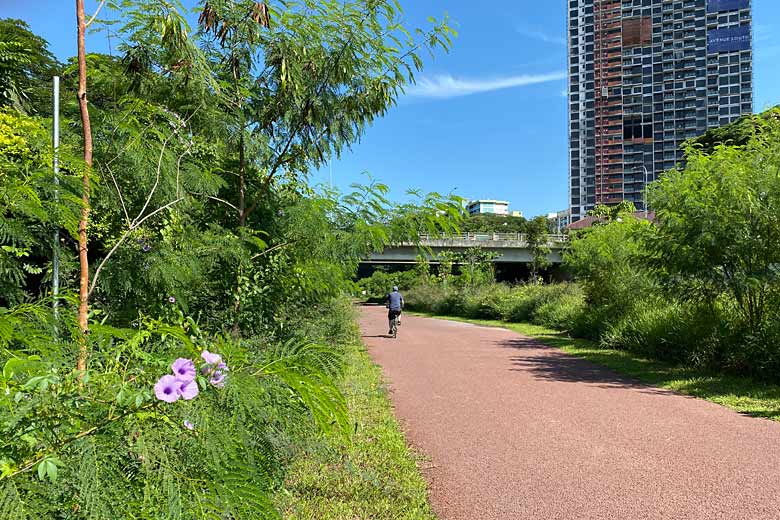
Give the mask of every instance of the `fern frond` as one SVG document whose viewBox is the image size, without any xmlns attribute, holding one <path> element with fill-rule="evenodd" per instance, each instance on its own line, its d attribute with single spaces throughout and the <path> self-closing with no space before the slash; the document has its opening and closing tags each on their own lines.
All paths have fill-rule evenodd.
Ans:
<svg viewBox="0 0 780 520">
<path fill-rule="evenodd" d="M 23 503 L 19 495 L 15 484 L 11 481 L 5 481 L 0 489 L 0 517 L 4 520 L 29 520 Z"/>
<path fill-rule="evenodd" d="M 295 340 L 290 340 L 279 347 L 270 351 L 269 360 L 261 369 L 264 373 L 280 378 L 296 395 L 309 410 L 317 426 L 325 433 L 336 435 L 348 440 L 350 429 L 345 398 L 335 383 L 335 377 L 342 365 L 341 355 L 331 348 Z"/>
</svg>

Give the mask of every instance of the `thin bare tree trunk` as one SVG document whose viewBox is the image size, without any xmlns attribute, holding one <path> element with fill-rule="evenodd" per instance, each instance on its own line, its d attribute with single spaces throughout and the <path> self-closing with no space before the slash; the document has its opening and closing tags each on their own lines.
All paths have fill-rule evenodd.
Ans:
<svg viewBox="0 0 780 520">
<path fill-rule="evenodd" d="M 79 339 L 79 353 L 76 370 L 85 371 L 88 354 L 87 347 L 89 283 L 89 275 L 87 228 L 89 217 L 89 194 L 90 174 L 93 162 L 92 157 L 92 138 L 86 91 L 87 85 L 87 73 L 85 43 L 85 33 L 86 27 L 83 0 L 76 0 L 76 10 L 78 26 L 77 36 L 78 44 L 78 100 L 84 136 L 84 154 L 85 168 L 82 180 L 83 187 L 82 198 L 83 203 L 79 225 L 80 296 L 78 315 L 79 326 L 82 333 Z"/>
<path fill-rule="evenodd" d="M 236 92 L 241 121 L 240 122 L 239 153 L 239 181 L 238 220 L 239 229 L 245 227 L 247 214 L 246 207 L 246 165 L 244 133 L 245 129 L 243 110 L 243 103 L 239 84 L 240 74 L 239 68 L 235 67 L 233 73 L 236 88 Z M 237 274 L 236 295 L 236 300 L 234 306 L 235 323 L 233 324 L 232 333 L 234 337 L 239 337 L 241 333 L 239 321 L 241 306 L 242 291 L 241 290 L 241 282 L 243 267 L 239 265 Z M 236 63 L 235 58 L 232 62 Z"/>
<path fill-rule="evenodd" d="M 239 199 L 238 203 L 239 213 L 239 226 L 243 228 L 246 224 L 246 204 L 245 200 L 246 194 L 246 164 L 245 153 L 244 130 L 242 125 L 239 143 Z"/>
</svg>

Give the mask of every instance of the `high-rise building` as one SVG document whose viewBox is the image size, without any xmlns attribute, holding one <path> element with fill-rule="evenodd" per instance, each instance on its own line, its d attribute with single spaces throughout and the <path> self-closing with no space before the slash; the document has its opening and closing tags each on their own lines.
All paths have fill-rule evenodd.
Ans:
<svg viewBox="0 0 780 520">
<path fill-rule="evenodd" d="M 570 176 L 570 205 L 572 221 L 580 220 L 595 204 L 615 204 L 627 199 L 644 210 L 644 186 L 682 160 L 681 145 L 686 139 L 700 135 L 710 128 L 724 125 L 753 110 L 751 0 L 566 0 L 568 4 Z"/>
</svg>

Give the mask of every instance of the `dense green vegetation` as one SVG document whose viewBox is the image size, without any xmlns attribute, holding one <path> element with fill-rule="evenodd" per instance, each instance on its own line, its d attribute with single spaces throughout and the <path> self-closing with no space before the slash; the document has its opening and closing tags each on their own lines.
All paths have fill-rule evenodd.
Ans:
<svg viewBox="0 0 780 520">
<path fill-rule="evenodd" d="M 478 233 L 533 233 L 540 228 L 546 232 L 555 232 L 554 226 L 543 216 L 538 216 L 529 220 L 524 217 L 506 216 L 487 214 L 479 214 L 466 217 L 460 227 L 463 233 L 469 232 Z"/>
<path fill-rule="evenodd" d="M 406 296 L 411 307 L 436 314 L 534 323 L 595 341 L 602 348 L 627 350 L 642 356 L 694 368 L 741 375 L 776 382 L 780 379 L 780 131 L 780 108 L 706 136 L 713 143 L 704 147 L 701 140 L 691 142 L 687 148 L 685 169 L 670 171 L 650 188 L 649 199 L 657 215 L 655 224 L 632 217 L 631 207 L 596 208 L 604 222 L 575 236 L 564 256 L 565 265 L 575 278 L 575 283 L 548 286 L 532 284 L 512 288 L 494 283 L 476 284 L 455 281 L 446 287 L 432 279 L 423 279 Z M 720 136 L 730 136 L 735 130 L 745 139 L 715 144 Z"/>
<path fill-rule="evenodd" d="M 449 48 L 451 31 L 445 22 L 433 22 L 428 30 L 406 31 L 399 6 L 391 1 L 329 3 L 311 0 L 281 2 L 203 1 L 197 28 L 190 27 L 178 1 L 127 0 L 99 14 L 121 39 L 117 57 L 85 53 L 62 67 L 21 21 L 0 22 L 0 397 L 0 519 L 151 518 L 275 518 L 290 466 L 313 450 L 319 457 L 348 455 L 355 427 L 340 381 L 351 363 L 363 362 L 343 346 L 353 341 L 353 317 L 346 299 L 359 258 L 395 240 L 407 240 L 427 230 L 452 230 L 460 215 L 461 200 L 430 194 L 398 207 L 386 199 L 387 187 L 372 181 L 346 195 L 308 185 L 309 173 L 354 143 L 373 120 L 385 114 L 421 65 L 418 53 Z M 49 110 L 50 72 L 62 75 L 63 106 L 58 185 L 53 182 Z M 59 254 L 59 294 L 53 294 L 54 258 Z M 80 12 L 79 43 L 90 17 Z M 341 451 L 317 452 L 321 443 L 343 447 Z"/>
</svg>

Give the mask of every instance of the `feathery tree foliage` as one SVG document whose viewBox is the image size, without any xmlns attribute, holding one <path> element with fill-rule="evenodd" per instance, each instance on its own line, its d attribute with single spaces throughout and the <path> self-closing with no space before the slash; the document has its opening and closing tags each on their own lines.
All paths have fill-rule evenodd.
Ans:
<svg viewBox="0 0 780 520">
<path fill-rule="evenodd" d="M 48 42 L 31 32 L 28 24 L 22 20 L 10 19 L 0 19 L 0 105 L 11 106 L 24 112 L 50 115 L 52 106 L 51 92 L 48 86 L 51 76 L 57 74 L 62 66 L 48 49 Z"/>
<path fill-rule="evenodd" d="M 350 421 L 336 382 L 344 364 L 338 344 L 351 336 L 348 294 L 359 258 L 390 243 L 413 239 L 421 232 L 452 231 L 460 216 L 461 200 L 436 194 L 413 194 L 414 202 L 398 205 L 387 199 L 388 187 L 372 181 L 345 194 L 309 186 L 309 173 L 353 144 L 371 122 L 387 112 L 422 65 L 418 52 L 449 48 L 451 32 L 446 23 L 434 23 L 428 31 L 406 31 L 398 3 L 386 0 L 254 2 L 217 0 L 201 3 L 198 29 L 189 27 L 184 8 L 177 0 L 125 0 L 107 5 L 105 28 L 121 35 L 120 56 L 84 54 L 80 63 L 71 59 L 63 72 L 61 182 L 55 196 L 46 120 L 11 111 L 0 112 L 0 368 L 0 518 L 276 518 L 272 496 L 283 487 L 285 466 L 311 438 L 324 434 L 349 443 Z M 88 324 L 77 324 L 79 214 L 88 253 Z M 51 238 L 58 228 L 62 237 L 61 302 L 56 319 L 50 308 Z M 5 43 L 0 62 L 43 90 L 49 85 L 23 69 L 28 56 Z M 81 152 L 87 127 L 93 139 L 92 161 Z M 88 100 L 89 122 L 82 117 Z"/>
</svg>

